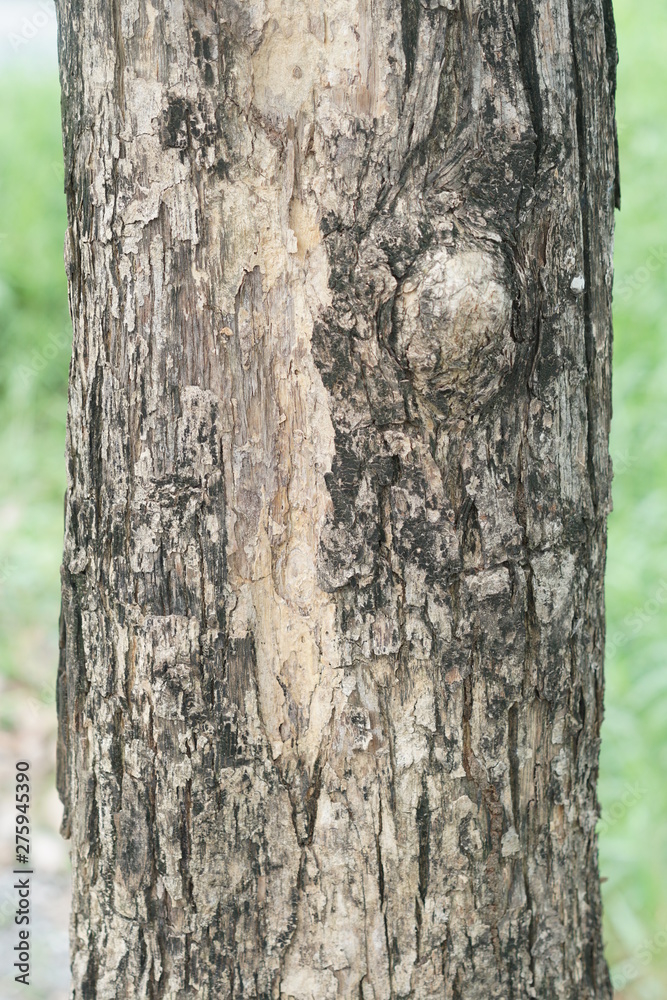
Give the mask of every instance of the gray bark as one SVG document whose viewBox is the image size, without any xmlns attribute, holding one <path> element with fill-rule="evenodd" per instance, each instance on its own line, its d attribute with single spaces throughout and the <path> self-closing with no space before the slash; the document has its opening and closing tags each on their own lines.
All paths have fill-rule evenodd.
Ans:
<svg viewBox="0 0 667 1000">
<path fill-rule="evenodd" d="M 615 40 L 610 0 L 333 0 L 328 4 L 280 0 L 58 0 L 68 227 L 66 253 L 74 334 L 70 383 L 59 709 L 59 782 L 73 862 L 72 1000 L 196 998 L 606 1000 L 612 994 L 601 945 L 595 794 L 603 687 L 605 519 L 610 506 L 609 426 L 613 207 L 618 195 L 614 117 Z"/>
</svg>

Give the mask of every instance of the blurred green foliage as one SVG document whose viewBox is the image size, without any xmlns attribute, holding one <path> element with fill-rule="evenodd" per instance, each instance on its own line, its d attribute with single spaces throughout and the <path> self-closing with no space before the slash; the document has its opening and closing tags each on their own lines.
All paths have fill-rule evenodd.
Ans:
<svg viewBox="0 0 667 1000">
<path fill-rule="evenodd" d="M 606 717 L 603 730 L 599 795 L 601 803 L 600 856 L 604 886 L 606 951 L 621 1000 L 661 1000 L 667 992 L 667 674 L 667 559 L 667 228 L 667 192 L 664 184 L 667 138 L 663 104 L 667 86 L 667 7 L 662 0 L 645 0 L 640 18 L 630 0 L 617 0 L 616 9 L 620 51 L 618 112 L 623 208 L 617 219 L 615 296 L 614 415 L 611 447 L 615 465 L 614 510 L 610 520 L 607 584 L 608 630 Z M 16 700 L 28 685 L 48 702 L 55 674 L 64 473 L 64 431 L 70 332 L 62 255 L 65 221 L 57 80 L 22 77 L 11 81 L 14 98 L 0 106 L 0 128 L 7 141 L 0 166 L 0 675 L 5 680 L 0 725 L 12 727 Z"/>
<path fill-rule="evenodd" d="M 0 724 L 10 725 L 21 698 L 25 701 L 20 682 L 27 680 L 41 703 L 53 702 L 53 682 L 57 651 L 57 623 L 59 607 L 59 573 L 65 480 L 64 445 L 67 380 L 71 334 L 63 259 L 63 245 L 66 222 L 57 79 L 24 74 L 0 82 L 0 92 L 11 97 L 0 102 L 0 131 L 4 138 L 0 169 L 0 675 L 17 683 L 6 684 L 0 704 Z"/>
<path fill-rule="evenodd" d="M 602 733 L 599 797 L 601 802 L 600 857 L 604 899 L 607 952 L 619 1000 L 663 1000 L 667 993 L 667 613 L 667 225 L 667 189 L 665 185 L 667 138 L 664 104 L 667 87 L 667 6 L 663 0 L 644 0 L 640 10 L 629 0 L 615 2 L 620 54 L 617 107 L 621 161 L 622 210 L 617 216 L 615 252 L 613 421 L 610 445 L 615 467 L 614 510 L 610 518 L 606 592 L 607 602 L 606 710 Z"/>
</svg>

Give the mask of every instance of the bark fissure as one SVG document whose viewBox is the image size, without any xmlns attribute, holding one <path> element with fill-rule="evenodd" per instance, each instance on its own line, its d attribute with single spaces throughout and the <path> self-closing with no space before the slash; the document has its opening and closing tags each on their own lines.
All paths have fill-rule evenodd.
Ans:
<svg viewBox="0 0 667 1000">
<path fill-rule="evenodd" d="M 535 176 L 539 173 L 544 137 L 544 118 L 540 82 L 538 74 L 534 37 L 534 12 L 532 0 L 516 0 L 516 14 L 518 22 L 517 39 L 517 44 L 525 91 L 531 114 L 531 120 L 535 134 Z"/>
<path fill-rule="evenodd" d="M 590 241 L 588 216 L 589 208 L 587 156 L 587 143 L 582 102 L 582 83 L 577 51 L 577 41 L 573 10 L 573 0 L 568 0 L 568 10 L 575 86 L 574 93 L 576 124 L 576 140 L 579 170 L 579 193 L 581 209 L 583 268 L 583 307 L 586 361 L 589 372 L 587 383 L 587 407 L 588 411 L 587 456 L 589 479 L 592 487 L 594 507 L 597 509 L 598 503 L 594 457 L 594 422 L 593 413 L 594 401 L 592 397 L 591 381 L 594 345 L 592 340 L 591 317 L 591 285 L 593 275 L 590 258 Z"/>
</svg>

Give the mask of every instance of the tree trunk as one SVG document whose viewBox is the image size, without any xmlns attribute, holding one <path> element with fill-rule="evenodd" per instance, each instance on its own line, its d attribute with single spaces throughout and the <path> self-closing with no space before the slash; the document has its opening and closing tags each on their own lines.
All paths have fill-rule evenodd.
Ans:
<svg viewBox="0 0 667 1000">
<path fill-rule="evenodd" d="M 330 5 L 289 0 L 58 0 L 68 223 L 66 252 L 73 323 L 59 707 L 59 782 L 73 862 L 72 1000 L 168 998 L 574 1000 L 612 996 L 601 944 L 595 793 L 603 686 L 605 519 L 610 506 L 609 428 L 613 206 L 618 194 L 613 118 L 616 51 L 610 0 L 334 0 Z"/>
</svg>

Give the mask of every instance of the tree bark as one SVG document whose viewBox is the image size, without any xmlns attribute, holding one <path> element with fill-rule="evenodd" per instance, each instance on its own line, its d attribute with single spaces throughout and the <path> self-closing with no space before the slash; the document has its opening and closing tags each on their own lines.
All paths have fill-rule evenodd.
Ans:
<svg viewBox="0 0 667 1000">
<path fill-rule="evenodd" d="M 73 862 L 72 999 L 261 998 L 265 1000 L 609 999 L 611 990 L 601 942 L 595 794 L 603 687 L 605 518 L 610 507 L 609 429 L 613 207 L 618 195 L 614 116 L 615 40 L 610 0 L 336 0 L 328 4 L 280 0 L 57 0 L 69 228 L 65 246 L 74 334 L 70 382 L 59 708 L 59 782 Z"/>
</svg>

